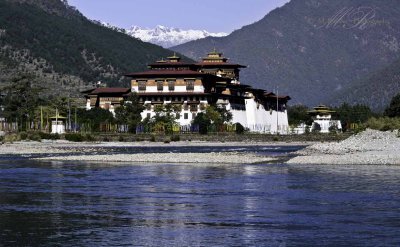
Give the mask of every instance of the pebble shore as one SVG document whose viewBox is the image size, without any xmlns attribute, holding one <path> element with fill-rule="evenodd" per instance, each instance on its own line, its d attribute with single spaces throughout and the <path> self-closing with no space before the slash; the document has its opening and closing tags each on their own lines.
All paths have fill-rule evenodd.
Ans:
<svg viewBox="0 0 400 247">
<path fill-rule="evenodd" d="M 286 163 L 290 164 L 322 164 L 345 165 L 400 165 L 400 139 L 398 131 L 390 131 L 384 132 L 368 129 L 367 130 L 340 142 L 330 143 L 320 143 L 312 145 L 296 153 L 298 156 L 291 159 Z"/>
<path fill-rule="evenodd" d="M 131 143 L 77 143 L 62 141 L 43 141 L 41 142 L 21 142 L 10 144 L 6 144 L 0 145 L 0 155 L 20 155 L 28 157 L 36 155 L 46 154 L 46 157 L 38 157 L 33 159 L 57 161 L 85 161 L 108 162 L 127 162 L 150 163 L 194 163 L 198 164 L 202 163 L 225 164 L 249 164 L 270 162 L 276 160 L 276 158 L 261 156 L 252 153 L 230 152 L 196 153 L 145 153 L 123 154 L 111 154 L 113 155 L 100 154 L 106 147 L 122 147 L 149 146 L 155 148 L 168 145 L 169 146 L 235 146 L 258 145 L 264 145 L 259 143 L 217 143 L 195 142 L 178 142 L 169 144 L 145 142 Z"/>
<path fill-rule="evenodd" d="M 151 153 L 129 154 L 98 155 L 83 155 L 61 156 L 38 158 L 37 159 L 41 160 L 64 161 L 85 161 L 108 162 L 127 162 L 150 163 L 194 163 L 198 164 L 202 163 L 209 164 L 250 164 L 274 161 L 276 159 L 245 153 L 227 152 L 225 153 L 218 152 L 214 153 Z"/>
</svg>

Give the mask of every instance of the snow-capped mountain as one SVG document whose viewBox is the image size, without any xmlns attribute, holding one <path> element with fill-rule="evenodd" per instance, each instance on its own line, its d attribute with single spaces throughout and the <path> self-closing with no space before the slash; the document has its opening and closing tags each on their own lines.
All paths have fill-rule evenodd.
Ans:
<svg viewBox="0 0 400 247">
<path fill-rule="evenodd" d="M 130 29 L 126 30 L 126 33 L 143 41 L 148 42 L 162 46 L 166 48 L 185 43 L 190 41 L 208 37 L 208 36 L 219 37 L 227 36 L 229 34 L 223 32 L 217 33 L 211 33 L 207 31 L 203 30 L 183 30 L 178 28 L 174 28 L 158 25 L 153 29 L 143 28 L 136 26 L 132 26 Z"/>
</svg>

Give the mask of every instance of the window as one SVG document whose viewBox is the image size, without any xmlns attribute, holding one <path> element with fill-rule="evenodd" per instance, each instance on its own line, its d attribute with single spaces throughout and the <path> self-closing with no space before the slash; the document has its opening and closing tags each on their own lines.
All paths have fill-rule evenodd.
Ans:
<svg viewBox="0 0 400 247">
<path fill-rule="evenodd" d="M 147 118 L 150 119 L 151 117 L 151 113 L 147 113 Z"/>
<path fill-rule="evenodd" d="M 188 113 L 184 113 L 184 119 L 188 119 Z"/>
<path fill-rule="evenodd" d="M 180 113 L 176 113 L 176 119 L 180 119 Z"/>
<path fill-rule="evenodd" d="M 189 110 L 189 108 L 188 104 L 184 104 L 183 106 L 184 110 Z"/>
<path fill-rule="evenodd" d="M 190 106 L 190 111 L 195 112 L 199 111 L 198 110 L 198 105 L 193 104 L 191 105 Z"/>
<path fill-rule="evenodd" d="M 145 80 L 142 80 L 138 81 L 138 87 L 139 91 L 146 91 L 146 85 L 147 81 Z"/>
<path fill-rule="evenodd" d="M 192 119 L 195 119 L 197 114 L 196 113 L 192 113 Z"/>
<path fill-rule="evenodd" d="M 162 80 L 158 80 L 156 81 L 157 85 L 157 90 L 159 91 L 163 91 L 163 81 Z"/>
<path fill-rule="evenodd" d="M 175 87 L 175 80 L 168 80 L 168 90 L 170 91 L 174 91 Z"/>
<path fill-rule="evenodd" d="M 189 80 L 185 80 L 186 84 L 186 90 L 189 91 L 193 91 L 194 89 L 194 84 L 195 80 L 191 79 L 187 79 Z"/>
</svg>

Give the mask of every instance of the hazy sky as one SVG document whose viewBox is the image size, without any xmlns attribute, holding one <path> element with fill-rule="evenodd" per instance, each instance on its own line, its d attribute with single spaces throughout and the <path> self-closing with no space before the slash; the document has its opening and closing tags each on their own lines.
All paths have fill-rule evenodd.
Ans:
<svg viewBox="0 0 400 247">
<path fill-rule="evenodd" d="M 229 32 L 259 20 L 272 10 L 285 4 L 288 0 L 68 0 L 69 4 L 76 7 L 87 17 L 91 19 L 108 22 L 119 27 L 128 28 L 133 25 L 152 28 L 157 25 L 161 25 L 186 29 L 203 29 L 214 32 Z"/>
</svg>

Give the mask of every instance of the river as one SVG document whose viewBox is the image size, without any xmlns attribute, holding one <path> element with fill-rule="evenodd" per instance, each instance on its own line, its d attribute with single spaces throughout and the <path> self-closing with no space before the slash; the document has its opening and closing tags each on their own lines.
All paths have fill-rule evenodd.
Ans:
<svg viewBox="0 0 400 247">
<path fill-rule="evenodd" d="M 0 246 L 400 246 L 400 168 L 385 166 L 317 166 L 274 164 L 211 165 L 157 164 L 50 162 L 34 161 L 21 158 L 2 157 L 0 164 Z M 254 147 L 275 156 L 298 148 Z"/>
</svg>

